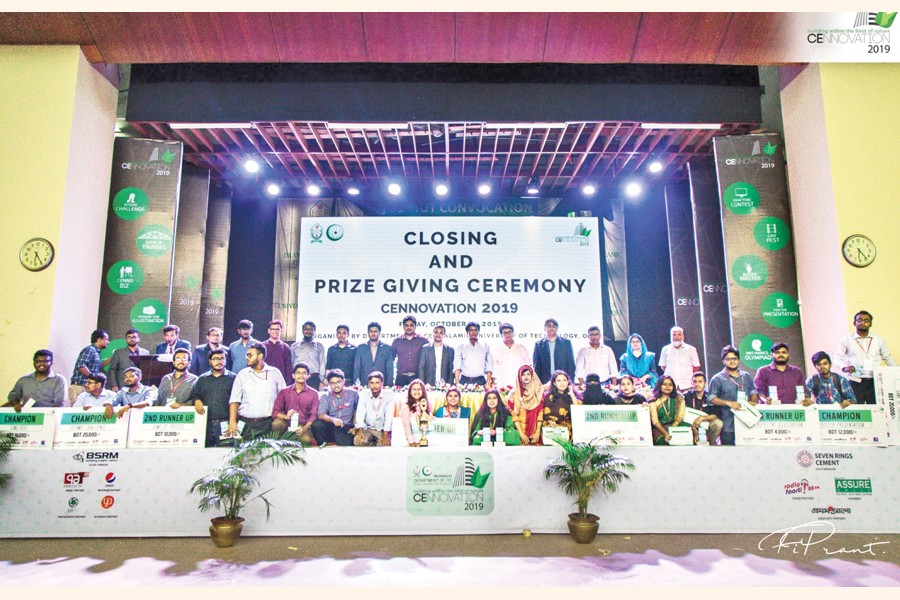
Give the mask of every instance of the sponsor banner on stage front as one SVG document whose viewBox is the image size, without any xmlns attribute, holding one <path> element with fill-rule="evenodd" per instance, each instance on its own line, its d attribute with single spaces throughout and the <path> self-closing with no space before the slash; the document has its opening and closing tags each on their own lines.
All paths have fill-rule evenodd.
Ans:
<svg viewBox="0 0 900 600">
<path fill-rule="evenodd" d="M 819 443 L 819 429 L 815 411 L 811 408 L 807 408 L 800 405 L 755 406 L 762 418 L 753 427 L 749 427 L 739 420 L 735 418 L 735 437 L 737 445 L 786 445 Z"/>
<path fill-rule="evenodd" d="M 128 418 L 118 418 L 115 413 L 109 418 L 105 417 L 105 408 L 92 408 L 87 410 L 77 409 L 56 409 L 56 428 L 53 445 L 54 449 L 89 448 L 124 448 L 126 443 L 128 428 Z"/>
<path fill-rule="evenodd" d="M 571 410 L 573 442 L 588 442 L 599 437 L 610 436 L 616 438 L 620 446 L 652 446 L 651 425 L 649 411 L 646 406 L 595 406 L 573 405 Z"/>
<path fill-rule="evenodd" d="M 427 445 L 436 447 L 469 446 L 469 419 L 433 418 L 427 428 L 426 433 Z M 408 447 L 409 445 L 405 435 L 403 421 L 400 417 L 394 417 L 392 425 L 391 440 L 391 446 L 400 447 Z M 415 420 L 411 418 L 410 423 L 412 435 L 415 442 L 419 443 L 422 437 L 419 425 Z"/>
<path fill-rule="evenodd" d="M 54 414 L 55 408 L 39 408 L 23 409 L 20 413 L 11 408 L 2 408 L 0 412 L 0 433 L 8 433 L 15 439 L 13 449 L 52 449 L 55 425 Z"/>
<path fill-rule="evenodd" d="M 424 452 L 408 456 L 406 463 L 406 504 L 408 513 L 415 516 L 480 516 L 492 514 L 494 507 L 494 462 L 491 454 L 484 452 Z"/>
<path fill-rule="evenodd" d="M 887 446 L 886 424 L 883 409 L 876 405 L 853 405 L 843 409 L 838 406 L 819 405 L 815 407 L 818 417 L 821 444 L 830 445 L 864 445 Z"/>
<path fill-rule="evenodd" d="M 157 448 L 188 447 L 203 448 L 205 444 L 207 414 L 198 414 L 193 407 L 182 407 L 177 409 L 165 408 L 156 409 L 150 408 L 129 410 L 129 422 L 127 448 Z"/>
<path fill-rule="evenodd" d="M 880 366 L 874 368 L 874 378 L 876 399 L 879 405 L 884 407 L 888 437 L 890 445 L 900 445 L 900 367 L 892 366 L 884 367 Z"/>
</svg>

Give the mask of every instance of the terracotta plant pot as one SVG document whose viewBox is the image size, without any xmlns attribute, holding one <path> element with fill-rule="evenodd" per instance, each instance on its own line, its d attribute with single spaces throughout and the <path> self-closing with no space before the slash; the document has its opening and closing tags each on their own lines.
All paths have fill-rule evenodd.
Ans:
<svg viewBox="0 0 900 600">
<path fill-rule="evenodd" d="M 240 536 L 242 530 L 244 519 L 239 517 L 233 520 L 227 519 L 223 517 L 217 517 L 210 520 L 212 524 L 209 528 L 211 539 L 217 547 L 231 547 Z"/>
<path fill-rule="evenodd" d="M 588 513 L 585 517 L 581 517 L 577 512 L 569 514 L 568 526 L 571 537 L 578 543 L 584 544 L 592 542 L 596 536 L 599 528 L 599 516 Z"/>
</svg>

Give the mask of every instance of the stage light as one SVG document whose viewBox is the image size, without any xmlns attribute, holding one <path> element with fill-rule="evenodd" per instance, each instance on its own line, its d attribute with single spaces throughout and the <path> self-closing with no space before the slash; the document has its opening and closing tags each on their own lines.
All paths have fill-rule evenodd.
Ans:
<svg viewBox="0 0 900 600">
<path fill-rule="evenodd" d="M 641 129 L 661 129 L 684 130 L 716 130 L 721 128 L 723 124 L 709 123 L 655 123 L 647 122 L 641 124 Z"/>
<path fill-rule="evenodd" d="M 306 191 L 309 196 L 319 196 L 321 192 L 321 188 L 318 184 L 311 183 L 306 186 Z"/>
<path fill-rule="evenodd" d="M 260 164 L 256 160 L 252 159 L 248 159 L 243 165 L 246 172 L 251 173 L 256 173 L 260 171 Z"/>
<path fill-rule="evenodd" d="M 355 185 L 351 185 L 346 188 L 347 195 L 356 196 L 360 194 L 360 188 Z"/>
<path fill-rule="evenodd" d="M 629 182 L 625 187 L 625 195 L 631 198 L 636 198 L 641 195 L 642 191 L 642 187 L 639 183 L 635 182 Z"/>
<path fill-rule="evenodd" d="M 528 182 L 526 186 L 526 193 L 529 195 L 538 195 L 540 191 L 539 183 L 538 178 L 532 177 Z"/>
<path fill-rule="evenodd" d="M 280 186 L 274 183 L 267 184 L 266 191 L 270 196 L 276 196 L 280 194 L 281 190 Z"/>
<path fill-rule="evenodd" d="M 449 192 L 449 186 L 444 183 L 440 183 L 435 186 L 434 190 L 436 195 L 441 196 L 446 196 Z"/>
<path fill-rule="evenodd" d="M 662 171 L 663 167 L 662 163 L 658 160 L 654 160 L 649 164 L 648 170 L 652 173 L 658 173 Z"/>
<path fill-rule="evenodd" d="M 479 185 L 477 189 L 479 194 L 483 196 L 486 196 L 491 193 L 491 186 L 487 183 L 483 183 Z"/>
<path fill-rule="evenodd" d="M 586 196 L 591 196 L 595 194 L 597 190 L 596 185 L 589 183 L 585 183 L 581 189 L 582 193 Z"/>
<path fill-rule="evenodd" d="M 394 196 L 399 196 L 402 190 L 401 186 L 397 183 L 390 183 L 387 188 L 388 193 Z"/>
</svg>

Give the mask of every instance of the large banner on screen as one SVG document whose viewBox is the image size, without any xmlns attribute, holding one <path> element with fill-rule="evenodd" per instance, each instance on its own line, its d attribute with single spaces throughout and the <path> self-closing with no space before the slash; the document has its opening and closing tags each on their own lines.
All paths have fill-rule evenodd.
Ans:
<svg viewBox="0 0 900 600">
<path fill-rule="evenodd" d="M 485 218 L 481 219 L 394 217 L 341 218 L 303 218 L 302 223 L 298 288 L 298 320 L 315 322 L 321 337 L 333 336 L 337 323 L 349 324 L 353 344 L 363 340 L 369 321 L 382 324 L 382 339 L 388 342 L 402 333 L 401 321 L 408 313 L 418 318 L 419 332 L 428 336 L 435 324 L 445 325 L 448 342 L 454 345 L 464 340 L 465 323 L 472 320 L 481 324 L 481 339 L 490 344 L 499 343 L 499 323 L 512 323 L 518 339 L 531 353 L 535 341 L 544 336 L 543 323 L 552 316 L 560 322 L 559 334 L 573 339 L 575 349 L 586 343 L 586 330 L 592 325 L 602 326 L 602 309 L 597 218 L 593 217 Z"/>
</svg>

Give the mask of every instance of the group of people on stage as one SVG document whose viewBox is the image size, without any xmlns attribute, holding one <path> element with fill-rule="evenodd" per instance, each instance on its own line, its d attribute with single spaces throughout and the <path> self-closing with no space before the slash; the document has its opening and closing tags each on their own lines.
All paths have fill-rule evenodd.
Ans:
<svg viewBox="0 0 900 600">
<path fill-rule="evenodd" d="M 532 355 L 516 339 L 512 324 L 500 324 L 501 345 L 492 347 L 479 340 L 480 324 L 470 321 L 466 326 L 467 340 L 455 348 L 444 345 L 445 329 L 441 324 L 433 328 L 431 341 L 416 333 L 417 321 L 412 315 L 403 318 L 403 333 L 388 345 L 380 340 L 381 326 L 374 321 L 367 328 L 368 342 L 355 346 L 349 342 L 349 326 L 337 325 L 337 343 L 327 349 L 315 339 L 316 325 L 308 321 L 301 326 L 302 338 L 290 346 L 281 340 L 282 321 L 270 320 L 265 342 L 253 339 L 253 323 L 245 319 L 238 323 L 238 340 L 223 346 L 223 330 L 215 326 L 207 331 L 205 343 L 193 348 L 175 325 L 167 325 L 154 354 L 171 356 L 172 370 L 157 386 L 147 386 L 130 357 L 151 354 L 140 346 L 140 333 L 132 328 L 125 333 L 126 345 L 102 361 L 100 352 L 110 344 L 105 330 L 93 331 L 90 344 L 80 351 L 70 381 L 53 370 L 53 352 L 42 348 L 33 355 L 34 372 L 21 376 L 7 398 L 12 407 L 104 407 L 108 417 L 123 417 L 130 409 L 151 406 L 193 406 L 199 414 L 208 411 L 206 446 L 220 445 L 221 440 L 288 432 L 309 445 L 390 445 L 394 413 L 393 387 L 406 388 L 406 400 L 399 413 L 407 443 L 418 445 L 414 431 L 439 418 L 469 419 L 471 444 L 502 441 L 509 445 L 541 445 L 543 427 L 571 428 L 571 405 L 649 405 L 654 443 L 667 444 L 671 438 L 670 428 L 683 423 L 687 406 L 705 414 L 691 422 L 695 444 L 705 421 L 709 444 L 734 445 L 734 413 L 747 403 L 830 404 L 875 403 L 873 368 L 881 364 L 896 365 L 881 337 L 871 333 L 872 315 L 862 310 L 854 316 L 855 332 L 840 339 L 834 363 L 841 373 L 833 371 L 831 357 L 821 350 L 811 357 L 816 372 L 806 379 L 801 369 L 789 364 L 789 347 L 781 341 L 771 347 L 772 363 L 761 367 L 754 377 L 740 369 L 740 351 L 729 344 L 720 353 L 724 368 L 706 381 L 696 348 L 686 343 L 680 326 L 671 328 L 671 342 L 655 357 L 639 334 L 632 334 L 618 362 L 596 326 L 588 329 L 588 343 L 575 354 L 570 340 L 558 334 L 559 322 L 551 318 L 544 323 L 545 337 L 536 343 Z M 462 404 L 461 386 L 483 386 L 486 391 L 474 416 Z M 434 412 L 429 390 L 446 386 L 443 405 Z"/>
</svg>

